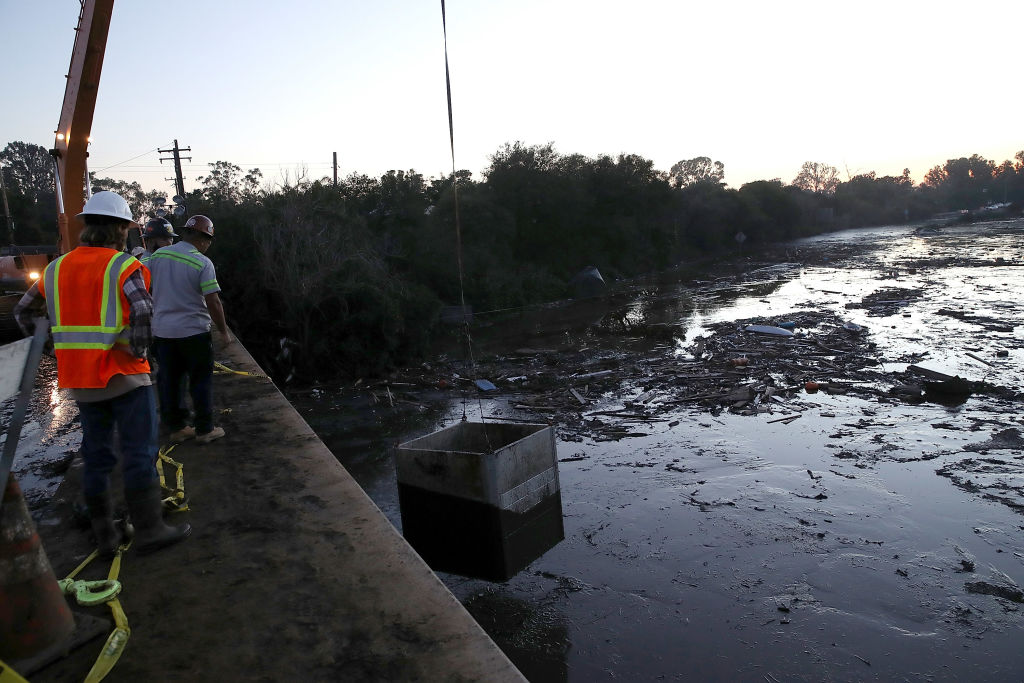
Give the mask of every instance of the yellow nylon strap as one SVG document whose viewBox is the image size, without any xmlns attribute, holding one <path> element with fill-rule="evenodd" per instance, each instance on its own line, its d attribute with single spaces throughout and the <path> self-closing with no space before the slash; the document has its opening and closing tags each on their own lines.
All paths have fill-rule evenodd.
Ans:
<svg viewBox="0 0 1024 683">
<path fill-rule="evenodd" d="M 28 683 L 28 681 L 22 677 L 15 671 L 7 665 L 0 659 L 0 683 Z"/>
<path fill-rule="evenodd" d="M 105 645 L 93 666 L 85 679 L 86 683 L 97 683 L 105 678 L 113 668 L 122 654 L 130 636 L 130 630 L 127 619 L 119 600 L 115 597 L 106 603 L 110 606 L 116 627 L 109 635 Z M 121 566 L 121 556 L 131 545 L 130 541 L 118 548 L 108 573 L 108 580 L 117 580 Z M 98 555 L 98 550 L 94 550 L 86 559 L 67 576 L 68 580 L 72 580 L 81 571 Z M 16 680 L 7 681 L 0 678 L 0 683 L 20 683 Z"/>
<path fill-rule="evenodd" d="M 170 458 L 168 454 L 175 448 L 177 444 L 166 447 L 162 447 L 159 452 L 156 466 L 162 491 L 170 493 L 162 499 L 163 507 L 172 511 L 189 511 L 185 493 L 183 470 L 182 464 Z M 169 466 L 176 467 L 176 487 L 172 489 L 167 485 L 163 465 L 165 461 Z"/>
<path fill-rule="evenodd" d="M 111 609 L 115 624 L 115 628 L 110 634 L 102 651 L 85 679 L 85 683 L 98 683 L 111 671 L 123 652 L 128 642 L 131 633 L 126 616 L 119 601 L 115 598 L 107 603 Z"/>
<path fill-rule="evenodd" d="M 98 550 L 95 550 L 85 558 L 80 565 L 73 570 L 66 578 L 73 580 L 81 570 L 91 562 L 98 554 Z"/>
<path fill-rule="evenodd" d="M 228 367 L 219 362 L 214 362 L 215 373 L 224 374 L 233 374 L 263 379 L 270 379 L 267 375 L 260 373 L 235 370 Z"/>
</svg>

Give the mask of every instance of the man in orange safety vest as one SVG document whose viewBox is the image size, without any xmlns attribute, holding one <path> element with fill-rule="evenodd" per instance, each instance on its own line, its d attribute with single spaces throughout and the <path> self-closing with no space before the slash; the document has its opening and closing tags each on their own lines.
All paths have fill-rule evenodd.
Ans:
<svg viewBox="0 0 1024 683">
<path fill-rule="evenodd" d="M 68 389 L 78 405 L 82 423 L 83 493 L 100 553 L 111 557 L 123 541 L 114 523 L 110 476 L 117 462 L 113 434 L 115 426 L 119 434 L 125 500 L 135 531 L 135 549 L 144 554 L 184 539 L 191 531 L 190 525 L 167 526 L 162 519 L 162 496 L 155 464 L 158 451 L 156 405 L 146 353 L 152 341 L 151 320 L 153 311 L 149 272 L 137 259 L 123 251 L 133 219 L 127 202 L 115 192 L 95 192 L 78 216 L 84 224 L 79 247 L 53 261 L 15 307 L 15 316 L 25 333 L 32 329 L 32 318 L 44 311 L 49 319 L 57 362 L 59 387 Z"/>
</svg>

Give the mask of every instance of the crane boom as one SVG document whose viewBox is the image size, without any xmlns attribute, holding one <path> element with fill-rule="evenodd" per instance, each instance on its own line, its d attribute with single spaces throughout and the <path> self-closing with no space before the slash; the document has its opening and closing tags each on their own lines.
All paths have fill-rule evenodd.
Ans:
<svg viewBox="0 0 1024 683">
<path fill-rule="evenodd" d="M 77 246 L 80 227 L 72 218 L 82 211 L 85 199 L 88 145 L 114 0 L 83 0 L 67 79 L 63 105 L 51 154 L 54 158 L 58 221 L 60 236 L 59 249 L 61 253 L 66 253 Z"/>
</svg>

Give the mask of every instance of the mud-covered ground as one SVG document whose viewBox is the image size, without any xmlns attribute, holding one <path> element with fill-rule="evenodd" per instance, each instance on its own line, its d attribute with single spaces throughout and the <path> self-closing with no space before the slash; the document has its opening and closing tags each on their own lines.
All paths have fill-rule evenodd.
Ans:
<svg viewBox="0 0 1024 683">
<path fill-rule="evenodd" d="M 766 254 L 636 282 L 616 283 L 605 298 L 532 309 L 500 320 L 476 319 L 468 347 L 453 333 L 443 356 L 378 384 L 294 390 L 290 398 L 396 526 L 401 526 L 392 454 L 394 445 L 462 419 L 525 420 L 555 424 L 566 538 L 514 578 L 499 584 L 443 574 L 446 583 L 531 680 L 745 680 L 756 681 L 963 680 L 1017 681 L 1024 677 L 1024 593 L 1024 443 L 1020 383 L 1024 357 L 1024 287 L 1015 270 L 1024 262 L 1024 221 L 946 227 L 924 236 L 904 227 L 834 233 Z M 792 323 L 792 338 L 746 332 L 745 325 Z M 480 392 L 472 380 L 487 379 L 498 388 Z"/>
</svg>

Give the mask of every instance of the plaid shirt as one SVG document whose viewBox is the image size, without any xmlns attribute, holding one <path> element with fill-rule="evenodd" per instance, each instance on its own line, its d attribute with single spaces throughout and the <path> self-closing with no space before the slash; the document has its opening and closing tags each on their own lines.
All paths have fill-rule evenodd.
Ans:
<svg viewBox="0 0 1024 683">
<path fill-rule="evenodd" d="M 153 312 L 152 296 L 146 288 L 141 270 L 136 269 L 126 280 L 122 289 L 130 304 L 129 327 L 130 341 L 133 353 L 139 358 L 145 358 L 147 350 L 152 343 L 151 323 Z M 25 334 L 29 336 L 34 328 L 33 318 L 47 315 L 45 297 L 39 292 L 38 283 L 34 283 L 16 305 L 13 312 L 14 317 Z"/>
</svg>

